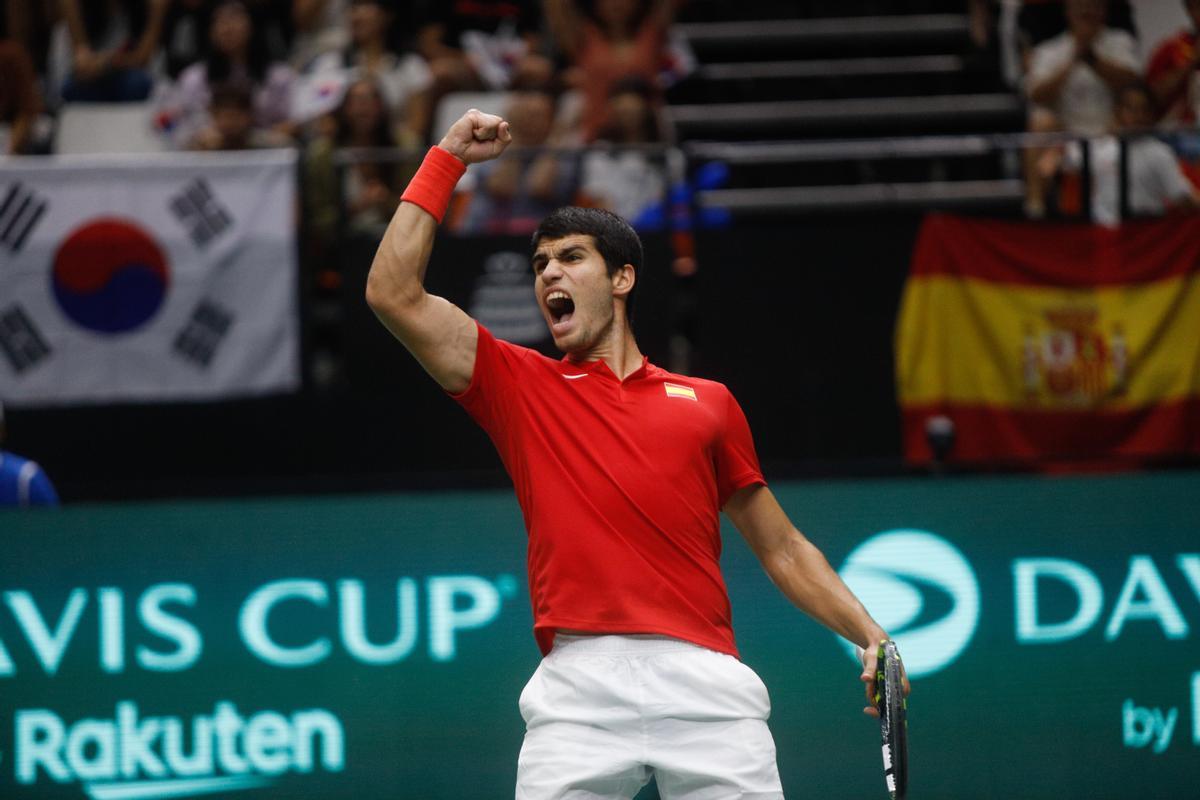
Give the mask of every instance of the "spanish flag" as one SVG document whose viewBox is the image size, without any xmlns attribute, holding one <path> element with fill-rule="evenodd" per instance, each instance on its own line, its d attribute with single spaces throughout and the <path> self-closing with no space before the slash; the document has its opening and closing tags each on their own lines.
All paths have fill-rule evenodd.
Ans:
<svg viewBox="0 0 1200 800">
<path fill-rule="evenodd" d="M 907 459 L 918 464 L 932 459 L 924 431 L 929 418 L 942 414 L 954 421 L 956 436 L 950 459 L 967 462 L 1047 462 L 1090 459 L 1142 459 L 1200 453 L 1200 217 L 1180 217 L 1130 223 L 1116 229 L 1081 225 L 1052 225 L 967 219 L 936 215 L 926 219 L 917 241 L 897 323 L 896 372 Z"/>
<path fill-rule="evenodd" d="M 697 397 L 694 389 L 690 387 L 682 385 L 664 382 L 664 388 L 667 397 L 683 398 L 697 401 Z"/>
</svg>

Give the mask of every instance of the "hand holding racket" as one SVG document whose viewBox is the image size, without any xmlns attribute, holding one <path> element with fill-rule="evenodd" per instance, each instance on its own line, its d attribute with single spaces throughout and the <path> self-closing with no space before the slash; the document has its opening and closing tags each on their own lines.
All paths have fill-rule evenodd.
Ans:
<svg viewBox="0 0 1200 800">
<path fill-rule="evenodd" d="M 904 800 L 907 790 L 907 742 L 906 697 L 910 689 L 895 642 L 884 638 L 874 652 L 858 651 L 864 666 L 862 678 L 866 684 L 867 695 L 870 705 L 865 712 L 880 719 L 883 761 L 886 784 L 891 800 Z"/>
</svg>

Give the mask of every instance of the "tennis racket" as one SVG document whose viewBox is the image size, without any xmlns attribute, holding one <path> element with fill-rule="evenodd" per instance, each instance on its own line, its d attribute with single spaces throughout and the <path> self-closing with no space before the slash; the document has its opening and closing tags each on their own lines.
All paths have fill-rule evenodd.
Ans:
<svg viewBox="0 0 1200 800">
<path fill-rule="evenodd" d="M 907 707 L 903 689 L 901 661 L 895 642 L 889 639 L 880 643 L 877 653 L 876 677 L 874 703 L 880 714 L 882 754 L 886 786 L 891 800 L 905 800 L 907 789 L 908 767 L 908 754 L 906 713 Z"/>
</svg>

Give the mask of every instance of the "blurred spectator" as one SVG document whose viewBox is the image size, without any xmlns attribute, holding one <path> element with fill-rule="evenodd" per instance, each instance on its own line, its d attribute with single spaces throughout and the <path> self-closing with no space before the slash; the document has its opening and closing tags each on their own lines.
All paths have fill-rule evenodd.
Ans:
<svg viewBox="0 0 1200 800">
<path fill-rule="evenodd" d="M 1200 37 L 1200 0 L 1184 0 L 1183 4 L 1192 23 L 1192 28 L 1183 30 L 1159 44 L 1150 58 L 1146 77 L 1159 107 L 1163 111 L 1162 118 L 1165 122 L 1192 125 L 1197 122 L 1197 109 L 1200 105 L 1200 49 L 1197 45 Z"/>
<path fill-rule="evenodd" d="M 46 75 L 48 64 L 51 36 L 61 17 L 61 4 L 57 2 L 45 2 L 45 0 L 4 0 L 4 14 L 0 18 L 0 22 L 3 26 L 3 33 L 0 38 L 14 39 L 24 47 L 32 60 L 35 72 L 40 76 Z"/>
<path fill-rule="evenodd" d="M 663 154 L 627 147 L 657 143 L 662 140 L 659 121 L 651 100 L 652 89 L 641 78 L 625 78 L 614 87 L 608 105 L 606 127 L 599 133 L 598 140 L 616 146 L 610 149 L 599 147 L 591 149 L 583 158 L 581 187 L 582 203 L 598 206 L 617 214 L 637 227 L 645 227 L 644 215 L 653 209 L 660 220 L 668 182 Z"/>
<path fill-rule="evenodd" d="M 346 16 L 351 0 L 293 0 L 292 17 L 295 34 L 292 49 L 291 63 L 297 70 L 306 70 L 314 59 L 325 53 L 341 51 L 350 43 L 350 37 L 346 22 Z"/>
<path fill-rule="evenodd" d="M 394 24 L 394 14 L 383 0 L 351 0 L 349 15 L 350 45 L 340 53 L 326 53 L 315 60 L 312 67 L 313 79 L 320 82 L 331 76 L 340 76 L 347 84 L 358 76 L 373 78 L 382 92 L 386 107 L 394 117 L 397 139 L 405 146 L 416 147 L 423 143 L 425 130 L 429 124 L 431 73 L 424 59 L 414 53 L 399 55 L 389 47 L 389 27 Z"/>
<path fill-rule="evenodd" d="M 1060 34 L 1068 27 L 1065 11 L 1066 0 L 1020 0 L 1017 20 L 1018 34 L 1022 47 L 1027 53 L 1044 41 Z M 1134 22 L 1134 15 L 1130 0 L 1105 0 L 1107 26 L 1125 31 L 1136 38 L 1137 32 Z M 1000 0 L 1003 4 L 1009 0 Z"/>
<path fill-rule="evenodd" d="M 168 79 L 175 80 L 185 68 L 203 57 L 206 39 L 212 12 L 212 0 L 173 0 L 165 18 L 162 35 L 162 48 L 165 60 L 164 69 Z"/>
<path fill-rule="evenodd" d="M 649 86 L 657 88 L 659 75 L 667 55 L 667 32 L 675 11 L 673 0 L 596 0 L 592 14 L 583 14 L 574 0 L 544 0 L 546 16 L 559 49 L 566 53 L 573 66 L 567 75 L 566 82 L 583 93 L 582 126 L 585 141 L 591 141 L 605 125 L 609 96 L 615 84 L 625 77 L 639 77 Z"/>
<path fill-rule="evenodd" d="M 170 0 L 60 0 L 72 47 L 71 70 L 61 89 L 62 100 L 77 102 L 125 102 L 145 100 L 150 94 L 153 84 L 151 61 L 158 52 L 159 40 Z"/>
<path fill-rule="evenodd" d="M 253 97 L 250 90 L 242 83 L 216 85 L 212 90 L 208 113 L 212 124 L 198 132 L 186 145 L 192 150 L 241 150 L 287 146 L 291 142 L 288 137 L 276 131 L 256 127 L 254 121 Z"/>
<path fill-rule="evenodd" d="M 505 158 L 472 166 L 474 189 L 459 228 L 463 233 L 518 234 L 531 233 L 543 217 L 556 208 L 572 201 L 578 172 L 576 154 L 541 150 L 558 145 L 561 137 L 555 130 L 556 97 L 548 88 L 522 88 L 511 95 L 505 117 L 509 121 L 516 148 L 510 149 Z"/>
<path fill-rule="evenodd" d="M 212 121 L 209 111 L 211 87 L 221 83 L 241 85 L 252 94 L 253 126 L 287 136 L 291 134 L 291 96 L 295 73 L 283 62 L 269 62 L 261 31 L 255 26 L 246 4 L 240 0 L 222 0 L 214 8 L 210 23 L 206 58 L 186 68 L 177 81 L 165 94 L 157 118 L 158 126 L 178 146 L 186 146 L 200 139 L 212 141 Z"/>
<path fill-rule="evenodd" d="M 1039 45 L 1033 50 L 1026 91 L 1032 104 L 1029 117 L 1029 129 L 1035 132 L 1065 131 L 1099 136 L 1112 126 L 1114 92 L 1137 80 L 1139 67 L 1136 42 L 1128 33 L 1105 26 L 1106 13 L 1104 0 L 1066 0 L 1068 31 Z M 1043 169 L 1038 166 L 1047 154 L 1043 148 L 1028 148 L 1025 153 L 1026 169 L 1026 213 L 1038 218 L 1045 213 Z"/>
<path fill-rule="evenodd" d="M 418 33 L 418 50 L 427 60 L 434 75 L 436 96 L 455 90 L 506 89 L 511 85 L 542 83 L 553 76 L 553 63 L 542 54 L 539 28 L 541 19 L 536 0 L 443 0 L 430 4 L 428 18 Z"/>
<path fill-rule="evenodd" d="M 56 491 L 45 472 L 38 464 L 3 449 L 6 433 L 6 427 L 3 404 L 0 404 L 0 507 L 58 506 L 59 500 Z"/>
<path fill-rule="evenodd" d="M 204 58 L 207 51 L 207 42 L 213 10 L 220 0 L 173 0 L 164 23 L 162 39 L 166 75 L 172 80 L 177 79 L 183 69 Z M 291 54 L 291 0 L 245 0 L 256 29 L 261 31 L 260 42 L 265 44 L 269 61 L 288 61 Z"/>
<path fill-rule="evenodd" d="M 1196 209 L 1200 202 L 1200 193 L 1187 178 L 1173 150 L 1167 144 L 1145 133 L 1154 123 L 1155 115 L 1151 91 L 1145 84 L 1136 83 L 1125 86 L 1118 94 L 1116 133 L 1134 134 L 1126 142 L 1128 209 L 1135 215 L 1162 215 L 1170 209 Z M 1093 222 L 1114 227 L 1121 221 L 1120 192 L 1120 143 L 1116 135 L 1090 139 L 1092 206 Z M 1074 143 L 1068 151 L 1067 165 L 1078 172 L 1081 162 L 1080 147 Z"/>
<path fill-rule="evenodd" d="M 1039 45 L 1033 51 L 1028 81 L 1028 95 L 1035 106 L 1032 115 L 1038 119 L 1033 126 L 1043 129 L 1062 129 L 1083 133 L 1099 133 L 1111 126 L 1114 92 L 1140 78 L 1136 42 L 1128 33 L 1105 26 L 1105 5 L 1103 0 L 1067 0 L 1068 31 Z"/>
<path fill-rule="evenodd" d="M 292 0 L 247 0 L 247 4 L 257 26 L 262 32 L 262 39 L 266 44 L 269 60 L 290 62 L 294 45 L 293 6 Z"/>
<path fill-rule="evenodd" d="M 41 108 L 41 100 L 32 61 L 25 49 L 18 41 L 4 39 L 0 44 L 0 144 L 7 155 L 27 154 L 45 150 L 39 144 L 37 133 L 37 124 Z"/>
<path fill-rule="evenodd" d="M 363 77 L 356 80 L 348 87 L 336 116 L 336 125 L 332 133 L 315 137 L 306 148 L 305 157 L 308 214 L 311 227 L 323 249 L 333 243 L 337 225 L 344 213 L 346 222 L 352 227 L 383 225 L 388 222 L 399 201 L 398 187 L 403 185 L 401 170 L 393 161 L 375 162 L 366 151 L 355 162 L 342 170 L 340 187 L 334 157 L 337 150 L 345 148 L 394 150 L 396 145 L 384 96 L 378 84 L 371 78 Z"/>
</svg>

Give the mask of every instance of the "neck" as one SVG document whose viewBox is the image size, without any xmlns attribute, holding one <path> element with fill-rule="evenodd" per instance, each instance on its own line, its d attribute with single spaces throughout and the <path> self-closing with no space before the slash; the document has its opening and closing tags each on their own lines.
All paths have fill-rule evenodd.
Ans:
<svg viewBox="0 0 1200 800">
<path fill-rule="evenodd" d="M 613 319 L 609 332 L 603 336 L 590 348 L 582 352 L 569 354 L 569 359 L 578 362 L 603 360 L 612 372 L 622 381 L 642 365 L 643 355 L 639 349 L 631 329 L 624 319 Z"/>
</svg>

